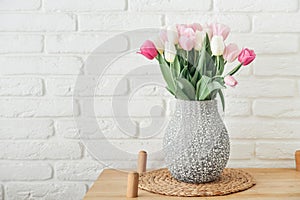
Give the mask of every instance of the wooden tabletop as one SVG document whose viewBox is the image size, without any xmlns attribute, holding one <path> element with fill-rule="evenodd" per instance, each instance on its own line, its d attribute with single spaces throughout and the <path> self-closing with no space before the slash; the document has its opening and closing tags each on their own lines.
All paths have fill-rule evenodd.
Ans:
<svg viewBox="0 0 300 200">
<path fill-rule="evenodd" d="M 181 200 L 190 200 L 201 199 L 216 200 L 214 199 L 223 200 L 223 199 L 230 200 L 246 200 L 250 199 L 252 200 L 256 199 L 269 200 L 300 200 L 300 172 L 294 169 L 256 168 L 247 168 L 246 171 L 250 173 L 255 177 L 257 184 L 253 187 L 245 191 L 224 196 L 212 197 L 189 197 L 185 198 L 179 197 L 171 197 L 153 194 L 139 189 L 139 197 L 133 199 L 142 200 L 172 200 L 176 199 Z M 128 173 L 110 169 L 108 170 L 104 170 L 92 187 L 85 196 L 84 200 L 118 200 L 131 199 L 126 197 L 127 181 L 127 174 Z"/>
</svg>

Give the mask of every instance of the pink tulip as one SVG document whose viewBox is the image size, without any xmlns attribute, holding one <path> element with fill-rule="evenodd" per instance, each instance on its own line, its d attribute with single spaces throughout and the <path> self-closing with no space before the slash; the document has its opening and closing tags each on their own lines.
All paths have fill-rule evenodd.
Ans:
<svg viewBox="0 0 300 200">
<path fill-rule="evenodd" d="M 165 29 L 161 29 L 159 33 L 159 38 L 160 36 L 161 41 L 165 42 L 168 41 L 167 36 L 167 30 Z"/>
<path fill-rule="evenodd" d="M 246 48 L 242 49 L 242 50 L 238 56 L 238 59 L 240 63 L 242 63 L 243 66 L 245 66 L 249 64 L 256 58 L 256 54 L 255 54 L 254 50 L 251 50 L 247 48 Z"/>
<path fill-rule="evenodd" d="M 142 45 L 140 48 L 140 51 L 136 53 L 138 53 L 144 55 L 145 57 L 151 60 L 155 58 L 158 54 L 158 53 L 153 42 L 149 40 L 146 40 Z"/>
<path fill-rule="evenodd" d="M 198 23 L 194 23 L 187 26 L 191 28 L 194 30 L 194 32 L 198 31 L 202 31 L 202 26 Z"/>
<path fill-rule="evenodd" d="M 230 63 L 234 61 L 238 56 L 240 52 L 240 50 L 236 44 L 230 43 L 230 44 L 226 46 L 224 51 L 223 56 L 226 61 Z"/>
<path fill-rule="evenodd" d="M 224 79 L 225 84 L 232 87 L 236 86 L 238 83 L 235 79 L 234 77 L 230 76 L 226 76 Z"/>
<path fill-rule="evenodd" d="M 212 24 L 210 26 L 212 30 L 213 36 L 217 35 L 218 36 L 222 36 L 224 41 L 225 39 L 226 41 L 227 36 L 228 37 L 230 30 L 231 29 L 227 26 L 222 24 L 216 23 Z"/>
<path fill-rule="evenodd" d="M 186 28 L 187 28 L 187 25 L 185 24 L 178 24 L 176 25 L 179 36 L 181 36 Z"/>
<path fill-rule="evenodd" d="M 191 28 L 187 28 L 181 27 L 181 34 L 179 39 L 179 43 L 181 47 L 185 50 L 190 51 L 194 46 L 196 36 L 194 30 Z"/>
<path fill-rule="evenodd" d="M 185 28 L 183 31 L 181 36 L 185 36 L 193 40 L 195 37 L 195 31 L 191 28 Z"/>
<path fill-rule="evenodd" d="M 182 48 L 183 49 L 189 51 L 193 48 L 194 44 L 194 40 L 193 40 L 190 38 L 185 36 L 181 36 L 179 39 L 179 43 Z"/>
</svg>

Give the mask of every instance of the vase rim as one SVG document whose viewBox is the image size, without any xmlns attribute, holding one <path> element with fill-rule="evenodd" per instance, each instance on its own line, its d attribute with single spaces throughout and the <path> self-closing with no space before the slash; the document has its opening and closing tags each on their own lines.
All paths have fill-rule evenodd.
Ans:
<svg viewBox="0 0 300 200">
<path fill-rule="evenodd" d="M 206 103 L 213 102 L 217 102 L 217 100 L 216 99 L 208 100 L 184 100 L 176 98 L 175 97 L 176 101 L 187 102 L 201 102 Z"/>
</svg>

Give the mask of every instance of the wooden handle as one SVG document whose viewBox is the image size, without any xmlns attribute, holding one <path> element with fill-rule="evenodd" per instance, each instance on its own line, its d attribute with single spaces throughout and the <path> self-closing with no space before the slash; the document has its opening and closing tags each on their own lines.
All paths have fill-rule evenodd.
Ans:
<svg viewBox="0 0 300 200">
<path fill-rule="evenodd" d="M 295 153 L 295 157 L 296 167 L 296 171 L 300 171 L 300 150 L 297 150 Z"/>
<path fill-rule="evenodd" d="M 139 174 L 136 172 L 131 172 L 128 174 L 127 189 L 127 195 L 125 195 L 129 198 L 136 198 L 138 195 L 138 190 Z"/>
<path fill-rule="evenodd" d="M 137 168 L 138 173 L 141 173 L 146 172 L 147 158 L 147 152 L 143 151 L 140 151 L 138 157 L 138 170 Z"/>
</svg>

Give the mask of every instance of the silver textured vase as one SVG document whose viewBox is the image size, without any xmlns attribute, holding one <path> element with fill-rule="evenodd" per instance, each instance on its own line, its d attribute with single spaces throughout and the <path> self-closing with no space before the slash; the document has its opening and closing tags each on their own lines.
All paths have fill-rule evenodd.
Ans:
<svg viewBox="0 0 300 200">
<path fill-rule="evenodd" d="M 180 181 L 191 183 L 202 183 L 214 181 L 220 176 L 228 161 L 230 152 L 230 145 L 228 133 L 222 119 L 219 114 L 216 100 L 202 101 L 192 101 L 178 100 L 177 98 L 175 112 L 169 123 L 164 137 L 163 146 L 166 164 L 170 172 L 174 178 Z"/>
</svg>

